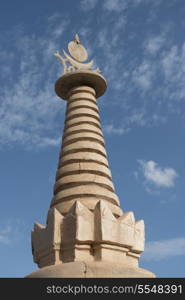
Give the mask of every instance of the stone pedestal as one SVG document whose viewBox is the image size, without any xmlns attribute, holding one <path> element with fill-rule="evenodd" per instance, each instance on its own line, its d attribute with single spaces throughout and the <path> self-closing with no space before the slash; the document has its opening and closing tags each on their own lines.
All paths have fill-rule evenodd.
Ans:
<svg viewBox="0 0 185 300">
<path fill-rule="evenodd" d="M 151 272 L 141 268 L 136 268 L 120 263 L 112 263 L 108 261 L 95 262 L 77 261 L 79 262 L 74 262 L 62 264 L 58 264 L 47 267 L 42 268 L 32 273 L 27 276 L 29 278 L 153 278 L 156 276 Z"/>
</svg>

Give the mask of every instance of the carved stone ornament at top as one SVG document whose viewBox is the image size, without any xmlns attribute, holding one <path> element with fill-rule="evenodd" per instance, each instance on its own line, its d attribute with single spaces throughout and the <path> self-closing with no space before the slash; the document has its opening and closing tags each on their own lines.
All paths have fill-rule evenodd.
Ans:
<svg viewBox="0 0 185 300">
<path fill-rule="evenodd" d="M 76 33 L 75 38 L 73 41 L 69 42 L 68 47 L 69 54 L 66 53 L 64 49 L 63 52 L 64 56 L 63 58 L 57 50 L 54 54 L 54 56 L 58 58 L 61 63 L 63 64 L 64 70 L 64 74 L 70 72 L 72 72 L 78 70 L 91 70 L 95 72 L 100 72 L 99 68 L 98 68 L 94 70 L 92 69 L 93 65 L 93 60 L 92 60 L 89 62 L 84 63 L 84 61 L 86 61 L 88 57 L 88 55 L 87 51 L 83 45 L 81 43 L 78 34 L 77 35 Z"/>
</svg>

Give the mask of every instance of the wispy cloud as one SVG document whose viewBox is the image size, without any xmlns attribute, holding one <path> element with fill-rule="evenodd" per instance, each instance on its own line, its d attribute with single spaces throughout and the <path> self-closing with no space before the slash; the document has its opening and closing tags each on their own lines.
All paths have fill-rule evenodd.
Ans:
<svg viewBox="0 0 185 300">
<path fill-rule="evenodd" d="M 22 227 L 23 226 L 24 226 L 23 222 L 19 220 L 15 219 L 16 220 L 7 221 L 3 224 L 0 225 L 0 244 L 5 245 L 11 245 L 19 241 L 22 237 L 23 232 Z"/>
<path fill-rule="evenodd" d="M 138 162 L 140 165 L 141 166 L 144 177 L 147 183 L 151 183 L 158 187 L 165 187 L 169 188 L 174 186 L 175 184 L 175 179 L 176 179 L 178 175 L 174 168 L 163 168 L 159 166 L 158 165 L 157 163 L 151 160 L 150 161 L 138 160 Z"/>
<path fill-rule="evenodd" d="M 10 237 L 10 236 L 12 232 L 12 230 L 11 226 L 7 225 L 6 227 L 0 229 L 0 243 L 5 244 L 9 244 L 11 240 Z"/>
<path fill-rule="evenodd" d="M 67 22 L 58 23 L 58 27 L 49 20 L 47 25 L 52 28 L 49 34 L 46 29 L 46 33 L 42 36 L 28 36 L 22 31 L 15 31 L 16 40 L 12 41 L 12 46 L 11 50 L 7 50 L 3 57 L 0 57 L 0 63 L 5 69 L 6 75 L 1 73 L 2 77 L 1 79 L 4 84 L 1 89 L 0 96 L 0 145 L 9 144 L 13 142 L 22 144 L 28 147 L 35 145 L 36 147 L 53 146 L 58 145 L 60 140 L 59 136 L 60 134 L 56 119 L 63 107 L 63 101 L 58 101 L 54 91 L 53 84 L 57 78 L 58 69 L 58 64 L 53 62 L 55 58 L 51 55 L 55 50 L 59 49 L 59 39 L 67 25 Z M 16 79 L 12 78 L 12 71 Z M 12 53 L 16 53 L 16 58 Z"/>
<path fill-rule="evenodd" d="M 82 10 L 87 11 L 94 9 L 96 5 L 98 0 L 81 0 L 80 2 L 80 6 Z"/>
<path fill-rule="evenodd" d="M 185 98 L 185 46 L 185 42 L 181 45 L 173 45 L 166 51 L 164 53 L 161 58 L 161 66 L 163 69 L 166 90 L 166 94 L 169 100 L 174 100 L 172 101 L 177 102 L 179 100 L 184 100 Z"/>
<path fill-rule="evenodd" d="M 98 32 L 96 40 L 97 46 L 100 50 L 102 54 L 102 59 L 106 62 L 103 66 L 104 75 L 107 76 L 114 83 L 113 88 L 116 88 L 116 85 L 120 87 L 119 83 L 121 83 L 121 80 L 125 75 L 124 71 L 119 81 L 119 79 L 118 72 L 121 60 L 123 59 L 124 49 L 123 44 L 123 40 L 121 43 L 120 40 L 120 30 L 123 32 L 126 24 L 126 17 L 124 16 L 119 16 L 116 22 L 114 21 L 111 27 L 111 29 L 107 27 L 103 26 L 101 30 Z M 118 46 L 120 49 L 120 51 L 117 51 Z M 117 28 L 120 26 L 122 28 Z"/>
<path fill-rule="evenodd" d="M 132 128 L 136 126 L 158 126 L 168 120 L 169 113 L 177 113 L 184 116 L 184 101 L 179 101 L 185 99 L 185 43 L 178 43 L 172 39 L 169 31 L 164 29 L 162 25 L 158 33 L 154 34 L 148 30 L 142 30 L 142 38 L 143 42 L 139 42 L 132 23 L 132 9 L 136 9 L 140 5 L 148 4 L 148 0 L 126 1 L 116 1 L 104 0 L 100 1 L 92 0 L 82 0 L 80 6 L 83 22 L 77 27 L 82 36 L 82 42 L 89 49 L 90 55 L 93 54 L 96 63 L 108 81 L 109 91 L 113 92 L 114 102 L 122 112 L 120 120 L 124 114 L 123 128 L 107 127 L 107 132 L 122 134 L 126 132 L 124 128 Z M 45 28 L 41 35 L 27 35 L 23 29 L 13 32 L 14 38 L 6 36 L 6 41 L 10 40 L 12 47 L 0 48 L 0 59 L 1 69 L 0 78 L 2 83 L 0 94 L 0 145 L 17 143 L 28 146 L 40 147 L 58 145 L 60 140 L 62 122 L 56 122 L 65 104 L 61 101 L 57 101 L 54 91 L 53 84 L 61 71 L 60 66 L 52 55 L 53 51 L 58 50 L 66 46 L 66 37 L 70 24 L 68 18 L 61 18 L 61 14 L 56 13 L 48 18 Z M 86 9 L 93 9 L 98 5 L 100 13 L 96 15 L 87 16 Z M 107 26 L 107 14 L 109 14 L 109 26 Z M 97 20 L 97 27 L 93 26 Z M 152 8 L 157 5 L 152 3 Z M 129 29 L 129 35 L 127 35 L 127 29 Z M 157 0 L 153 2 L 160 4 Z M 130 9 L 125 10 L 126 6 Z M 114 104 L 109 103 L 110 107 Z"/>
<path fill-rule="evenodd" d="M 120 0 L 104 0 L 104 3 L 103 8 L 107 10 L 112 12 L 113 11 L 119 12 L 125 10 L 127 8 L 128 2 L 127 0 L 124 1 Z"/>
<path fill-rule="evenodd" d="M 160 49 L 164 46 L 164 44 L 168 41 L 165 35 L 162 32 L 162 34 L 154 36 L 149 37 L 144 43 L 144 47 L 147 52 L 152 55 L 156 55 Z"/>
<path fill-rule="evenodd" d="M 133 109 L 129 116 L 126 117 L 126 121 L 127 121 L 129 125 L 135 124 L 141 126 L 141 127 L 145 125 L 147 121 L 146 117 L 146 113 L 144 109 L 142 108 L 141 110 L 137 109 Z"/>
<path fill-rule="evenodd" d="M 103 125 L 103 132 L 108 133 L 106 134 L 111 134 L 122 135 L 128 133 L 130 129 L 128 128 L 120 127 L 116 127 L 112 124 L 107 124 L 109 125 Z"/>
<path fill-rule="evenodd" d="M 170 258 L 174 256 L 185 255 L 185 237 L 181 237 L 179 238 L 174 238 L 166 240 L 157 241 L 153 241 L 146 243 L 145 250 L 142 257 L 145 260 L 159 261 L 161 260 Z"/>
<path fill-rule="evenodd" d="M 154 35 L 153 33 L 149 34 L 148 31 L 144 38 L 143 47 L 136 46 L 137 49 L 133 49 L 129 52 L 126 42 L 131 43 L 135 40 L 134 45 L 139 45 L 134 35 L 130 34 L 129 41 L 124 37 L 129 22 L 128 13 L 117 15 L 117 22 L 114 22 L 112 15 L 110 16 L 111 28 L 106 28 L 104 23 L 96 36 L 97 46 L 102 56 L 102 60 L 100 60 L 101 56 L 99 56 L 99 60 L 106 62 L 102 67 L 103 73 L 109 82 L 109 86 L 114 92 L 115 101 L 119 107 L 124 104 L 126 128 L 129 122 L 132 126 L 158 126 L 167 121 L 170 114 L 178 114 L 183 117 L 184 115 L 184 101 L 178 101 L 185 99 L 185 45 L 176 44 L 172 39 L 170 32 L 170 26 L 163 26 L 158 34 Z M 134 118 L 142 115 L 142 119 L 134 122 Z M 115 25 L 120 22 L 120 27 Z M 133 116 L 133 110 L 135 110 L 135 116 Z M 136 51 L 137 55 L 133 55 Z"/>
<path fill-rule="evenodd" d="M 133 7 L 133 8 L 138 6 L 139 5 L 144 4 L 146 3 L 147 5 L 148 0 L 106 0 L 100 0 L 102 1 L 94 0 L 81 0 L 80 3 L 80 7 L 82 11 L 87 11 L 91 10 L 95 8 L 96 4 L 102 5 L 103 10 L 110 12 L 122 13 L 125 9 Z M 162 0 L 154 0 L 156 1 L 151 3 L 152 8 L 154 8 L 160 4 Z"/>
<path fill-rule="evenodd" d="M 147 61 L 144 60 L 138 67 L 133 70 L 132 77 L 133 82 L 140 88 L 142 92 L 144 92 L 150 89 L 152 85 L 153 77 L 155 73 L 155 67 L 151 62 Z"/>
</svg>

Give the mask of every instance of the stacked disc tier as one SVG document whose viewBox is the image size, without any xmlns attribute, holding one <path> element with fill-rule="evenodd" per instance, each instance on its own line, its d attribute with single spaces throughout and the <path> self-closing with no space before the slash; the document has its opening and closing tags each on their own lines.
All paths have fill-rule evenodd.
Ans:
<svg viewBox="0 0 185 300">
<path fill-rule="evenodd" d="M 95 91 L 93 88 L 86 86 L 82 86 L 71 89 L 67 105 L 65 124 L 61 151 L 60 154 L 58 169 L 56 175 L 56 182 L 54 186 L 54 195 L 51 206 L 56 206 L 64 215 L 75 201 L 79 200 L 89 208 L 93 210 L 96 204 L 100 200 L 104 200 L 108 202 L 115 214 L 119 215 L 120 210 L 119 205 L 119 200 L 115 192 L 109 167 L 106 153 L 104 139 L 101 128 L 98 106 L 97 107 Z"/>
</svg>

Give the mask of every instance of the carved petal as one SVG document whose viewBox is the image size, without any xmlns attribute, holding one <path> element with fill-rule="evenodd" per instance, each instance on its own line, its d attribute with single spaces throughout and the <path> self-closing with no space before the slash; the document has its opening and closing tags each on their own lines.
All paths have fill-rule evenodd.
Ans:
<svg viewBox="0 0 185 300">
<path fill-rule="evenodd" d="M 134 226 L 135 222 L 135 220 L 134 215 L 132 211 L 126 213 L 122 213 L 124 214 L 120 217 L 119 217 L 118 221 L 121 223 L 126 224 L 132 226 Z"/>
</svg>

